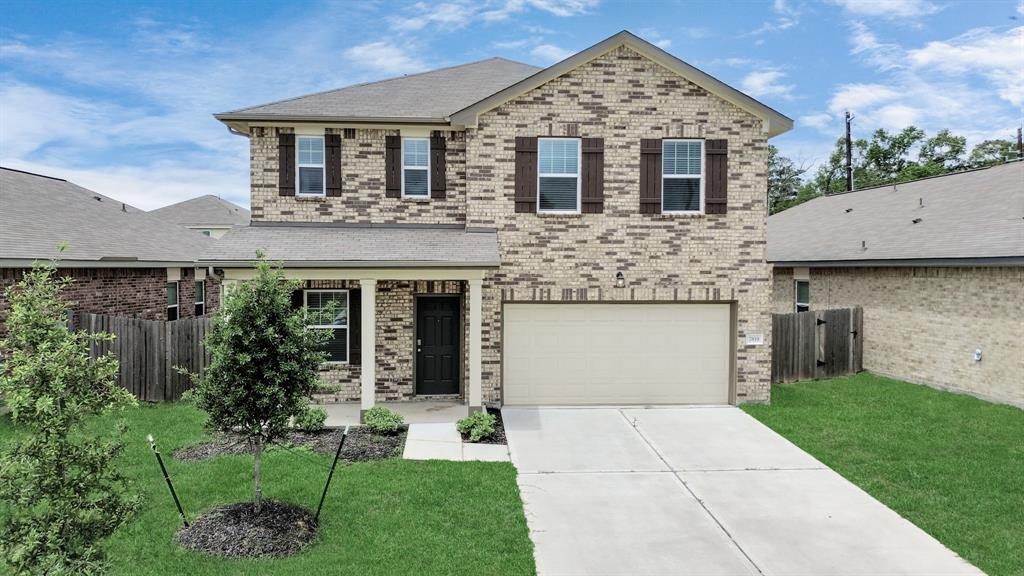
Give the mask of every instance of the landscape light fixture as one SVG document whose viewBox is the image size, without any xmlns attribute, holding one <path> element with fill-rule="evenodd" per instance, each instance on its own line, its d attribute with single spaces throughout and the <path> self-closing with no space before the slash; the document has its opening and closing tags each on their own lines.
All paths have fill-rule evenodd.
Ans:
<svg viewBox="0 0 1024 576">
<path fill-rule="evenodd" d="M 615 284 L 617 288 L 625 288 L 625 278 L 623 273 L 620 271 L 616 273 L 615 280 Z"/>
</svg>

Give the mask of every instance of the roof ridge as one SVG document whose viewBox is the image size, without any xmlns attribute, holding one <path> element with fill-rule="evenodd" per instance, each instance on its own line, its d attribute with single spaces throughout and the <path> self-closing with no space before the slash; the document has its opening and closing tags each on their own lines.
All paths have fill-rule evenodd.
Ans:
<svg viewBox="0 0 1024 576">
<path fill-rule="evenodd" d="M 345 86 L 306 94 L 259 104 L 219 113 L 214 115 L 241 113 L 249 110 L 297 100 L 309 97 L 317 96 L 354 88 L 368 86 L 408 78 L 417 77 L 425 75 L 483 63 L 494 60 L 500 60 L 533 68 L 539 67 L 497 56 L 487 58 L 456 65 L 447 66 L 419 72 L 390 77 L 382 79 L 358 83 Z"/>
<path fill-rule="evenodd" d="M 824 194 L 819 197 L 833 197 L 846 195 L 866 191 L 879 189 L 914 183 L 927 180 L 961 175 L 969 173 L 992 169 L 1020 162 L 1024 164 L 1024 160 L 1015 158 L 1000 163 L 981 167 L 965 169 L 947 173 L 921 177 L 916 179 L 901 181 L 896 181 L 853 190 L 847 190 L 836 192 L 829 194 Z"/>
<path fill-rule="evenodd" d="M 63 182 L 69 182 L 66 179 L 37 173 L 8 167 L 0 166 L 0 169 L 40 177 Z"/>
</svg>

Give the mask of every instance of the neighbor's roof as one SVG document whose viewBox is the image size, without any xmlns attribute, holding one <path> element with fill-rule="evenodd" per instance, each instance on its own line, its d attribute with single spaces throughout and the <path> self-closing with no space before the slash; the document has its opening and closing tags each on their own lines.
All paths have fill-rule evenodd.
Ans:
<svg viewBox="0 0 1024 576">
<path fill-rule="evenodd" d="M 257 250 L 263 250 L 269 260 L 280 261 L 291 267 L 494 267 L 500 263 L 496 232 L 477 232 L 455 227 L 389 227 L 326 225 L 259 225 L 235 228 L 207 247 L 200 259 L 204 265 L 227 266 L 251 266 Z"/>
<path fill-rule="evenodd" d="M 11 267 L 27 264 L 34 260 L 61 259 L 62 266 L 119 267 L 159 266 L 191 264 L 211 239 L 151 215 L 145 212 L 61 179 L 0 167 L 0 266 Z M 62 253 L 57 250 L 60 244 L 68 244 L 68 249 Z"/>
<path fill-rule="evenodd" d="M 792 129 L 793 121 L 788 117 L 627 31 L 622 31 L 562 61 L 544 69 L 500 58 L 494 58 L 459 66 L 344 88 L 218 114 L 216 118 L 227 123 L 257 121 L 284 121 L 444 123 L 456 126 L 476 126 L 479 115 L 521 95 L 598 57 L 621 46 L 626 46 L 695 84 L 764 120 L 768 136 L 774 136 Z"/>
<path fill-rule="evenodd" d="M 450 115 L 486 97 L 539 71 L 537 67 L 500 58 L 493 58 L 467 64 L 352 86 L 241 109 L 214 115 L 218 120 L 335 120 L 344 119 L 358 121 L 446 122 Z"/>
<path fill-rule="evenodd" d="M 150 211 L 151 215 L 157 216 L 169 222 L 186 226 L 224 226 L 247 225 L 250 219 L 250 211 L 244 208 L 213 195 L 204 195 Z"/>
<path fill-rule="evenodd" d="M 959 262 L 1024 263 L 1024 162 L 1013 162 L 997 166 L 817 198 L 769 217 L 767 233 L 767 259 L 777 266 L 848 265 L 955 264 Z"/>
</svg>

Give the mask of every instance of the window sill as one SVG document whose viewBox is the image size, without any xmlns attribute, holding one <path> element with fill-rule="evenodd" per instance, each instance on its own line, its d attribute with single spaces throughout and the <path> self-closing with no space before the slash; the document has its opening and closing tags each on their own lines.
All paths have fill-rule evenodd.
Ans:
<svg viewBox="0 0 1024 576">
<path fill-rule="evenodd" d="M 557 218 L 562 217 L 575 218 L 582 217 L 584 213 L 578 212 L 565 212 L 541 211 L 537 211 L 535 214 L 536 216 L 546 218 Z"/>
<path fill-rule="evenodd" d="M 303 195 L 297 194 L 293 197 L 299 201 L 323 201 L 327 198 L 325 194 L 315 195 Z"/>
<path fill-rule="evenodd" d="M 651 216 L 671 218 L 700 218 L 708 215 L 704 212 L 663 212 L 659 214 L 652 214 Z"/>
<path fill-rule="evenodd" d="M 423 196 L 409 196 L 403 195 L 399 198 L 404 201 L 424 202 L 428 202 L 432 199 L 429 195 Z"/>
</svg>

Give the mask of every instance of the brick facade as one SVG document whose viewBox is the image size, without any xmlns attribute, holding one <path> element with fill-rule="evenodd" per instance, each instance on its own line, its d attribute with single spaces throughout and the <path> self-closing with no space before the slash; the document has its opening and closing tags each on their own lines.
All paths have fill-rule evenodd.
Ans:
<svg viewBox="0 0 1024 576">
<path fill-rule="evenodd" d="M 860 305 L 864 310 L 864 366 L 866 370 L 900 379 L 973 394 L 988 399 L 1024 406 L 1024 309 L 1024 267 L 877 267 L 873 268 L 809 268 L 811 310 Z M 788 313 L 794 310 L 793 270 L 787 267 L 774 270 L 773 303 L 775 313 Z M 972 355 L 976 349 L 982 349 L 983 359 L 975 363 Z"/>
<path fill-rule="evenodd" d="M 356 128 L 354 139 L 342 139 L 343 187 L 342 198 L 299 198 L 279 196 L 277 134 L 289 128 L 252 127 L 252 221 L 441 224 L 456 224 L 497 230 L 502 265 L 485 277 L 483 295 L 483 401 L 501 402 L 501 306 L 503 301 L 727 301 L 736 303 L 736 388 L 738 401 L 766 401 L 770 392 L 770 270 L 765 261 L 767 138 L 760 119 L 691 83 L 628 48 L 622 46 L 480 117 L 478 128 L 448 135 L 448 197 L 443 200 L 387 199 L 384 190 L 384 137 L 397 131 Z M 604 213 L 567 216 L 514 213 L 514 137 L 560 135 L 604 138 Z M 728 213 L 720 215 L 640 215 L 639 210 L 639 140 L 660 137 L 718 138 L 728 140 Z M 378 401 L 412 394 L 412 295 L 420 291 L 420 284 L 399 286 L 383 281 L 378 286 Z M 345 400 L 359 398 L 357 367 L 329 369 L 324 381 L 335 382 Z M 765 334 L 765 346 L 745 346 L 746 333 Z M 620 271 L 626 276 L 627 288 L 614 288 L 614 275 Z"/>
</svg>

